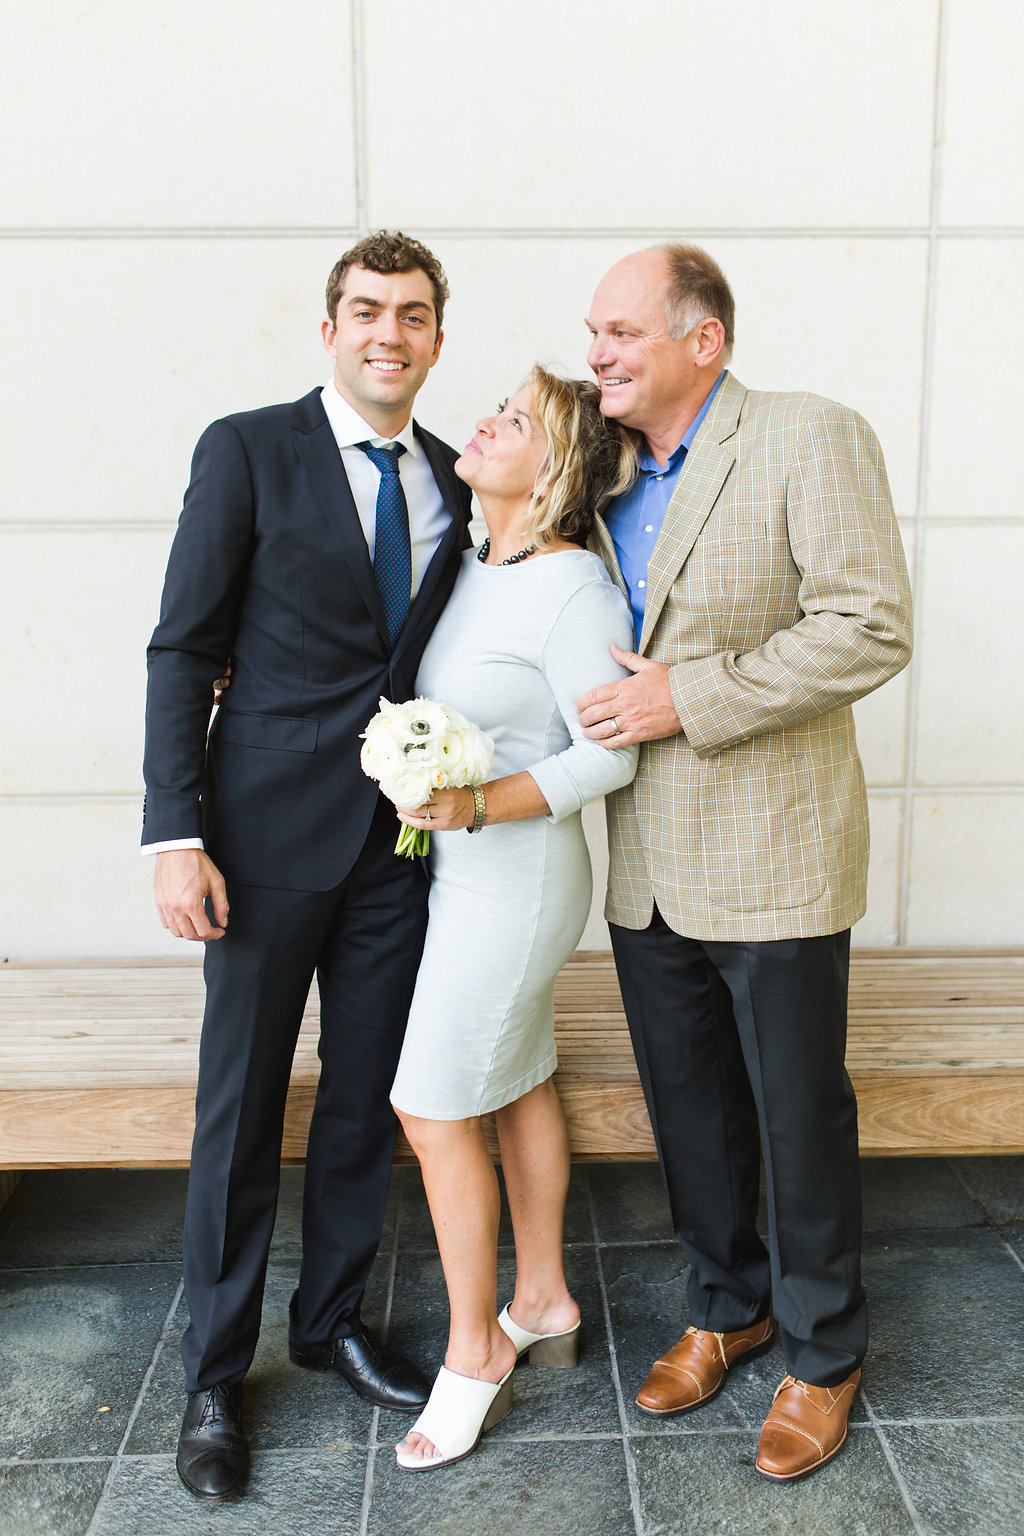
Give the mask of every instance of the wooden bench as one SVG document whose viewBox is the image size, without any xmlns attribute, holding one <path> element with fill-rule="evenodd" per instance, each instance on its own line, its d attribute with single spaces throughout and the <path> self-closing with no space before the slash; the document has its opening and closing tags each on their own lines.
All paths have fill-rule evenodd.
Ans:
<svg viewBox="0 0 1024 1536">
<path fill-rule="evenodd" d="M 0 967 L 0 1168 L 178 1166 L 188 1163 L 203 989 L 200 967 L 189 959 L 8 963 Z M 859 1096 L 862 1150 L 867 1153 L 1024 1153 L 1024 951 L 855 950 L 852 968 L 848 1066 Z M 610 955 L 581 952 L 563 970 L 556 993 L 560 1093 L 566 1110 L 574 1158 L 587 1159 L 652 1159 L 654 1151 Z M 301 1032 L 289 1092 L 283 1155 L 287 1162 L 302 1162 L 318 1072 L 315 988 Z"/>
</svg>

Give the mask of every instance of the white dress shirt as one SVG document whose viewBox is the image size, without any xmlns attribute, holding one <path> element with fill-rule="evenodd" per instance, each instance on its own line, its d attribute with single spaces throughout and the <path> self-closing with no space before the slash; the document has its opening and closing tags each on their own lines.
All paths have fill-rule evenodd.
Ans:
<svg viewBox="0 0 1024 1536">
<path fill-rule="evenodd" d="M 398 468 L 408 507 L 412 558 L 412 597 L 416 595 L 423 575 L 450 519 L 426 457 L 415 437 L 411 418 L 394 438 L 383 437 L 374 431 L 339 392 L 332 378 L 322 391 L 321 398 L 338 447 L 372 561 L 375 550 L 376 503 L 381 474 L 357 443 L 368 440 L 373 447 L 388 447 L 393 443 L 401 443 L 406 451 L 398 460 Z"/>
<path fill-rule="evenodd" d="M 381 475 L 357 442 L 369 441 L 373 447 L 388 447 L 393 443 L 401 443 L 407 451 L 399 457 L 398 468 L 408 507 L 412 563 L 412 598 L 418 592 L 422 577 L 451 519 L 425 455 L 413 432 L 412 417 L 393 439 L 380 436 L 339 392 L 332 376 L 320 394 L 342 461 L 372 561 L 375 549 L 376 502 Z M 140 851 L 145 856 L 172 849 L 205 847 L 201 838 L 190 838 L 145 844 Z"/>
</svg>

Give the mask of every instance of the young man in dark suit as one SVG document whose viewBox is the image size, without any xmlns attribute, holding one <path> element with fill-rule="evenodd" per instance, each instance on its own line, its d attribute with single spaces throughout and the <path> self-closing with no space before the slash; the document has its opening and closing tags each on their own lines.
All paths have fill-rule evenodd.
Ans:
<svg viewBox="0 0 1024 1536">
<path fill-rule="evenodd" d="M 188 1399 L 176 1464 L 187 1489 L 210 1500 L 238 1493 L 249 1469 L 242 1417 L 242 1382 L 255 1350 L 278 1188 L 283 1115 L 294 1046 L 312 976 L 320 983 L 322 1068 L 307 1148 L 301 1272 L 291 1305 L 290 1354 L 298 1365 L 339 1372 L 368 1402 L 418 1412 L 429 1391 L 424 1377 L 372 1340 L 360 1320 L 360 1301 L 380 1237 L 396 1124 L 388 1099 L 426 923 L 426 879 L 420 863 L 394 857 L 395 813 L 359 768 L 360 736 L 380 697 L 411 697 L 422 649 L 450 593 L 468 536 L 469 492 L 453 475 L 454 452 L 411 420 L 413 400 L 440 352 L 446 279 L 434 255 L 404 235 L 379 232 L 347 251 L 330 274 L 323 339 L 335 365 L 330 382 L 296 402 L 223 418 L 200 438 L 166 577 L 160 616 L 149 650 L 143 851 L 156 855 L 155 895 L 161 921 L 176 936 L 205 943 L 207 992 L 184 1240 L 184 1274 L 191 1320 L 182 1343 Z M 207 736 L 213 684 L 230 660 L 230 688 Z"/>
</svg>

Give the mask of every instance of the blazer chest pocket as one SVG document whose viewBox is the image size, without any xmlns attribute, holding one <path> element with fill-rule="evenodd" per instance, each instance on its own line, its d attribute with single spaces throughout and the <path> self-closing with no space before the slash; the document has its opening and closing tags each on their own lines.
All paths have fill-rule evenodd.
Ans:
<svg viewBox="0 0 1024 1536">
<path fill-rule="evenodd" d="M 750 912 L 786 909 L 814 902 L 827 884 L 809 764 L 801 757 L 763 759 L 735 764 L 703 764 L 699 795 L 701 838 L 708 894 L 711 904 L 733 911 Z"/>
<path fill-rule="evenodd" d="M 712 544 L 735 545 L 757 544 L 766 540 L 770 537 L 768 522 L 764 518 L 736 520 L 721 519 L 706 526 L 705 535 Z"/>
<path fill-rule="evenodd" d="M 217 726 L 217 735 L 220 742 L 257 748 L 312 753 L 316 747 L 319 725 L 317 719 L 242 712 L 221 709 Z"/>
</svg>

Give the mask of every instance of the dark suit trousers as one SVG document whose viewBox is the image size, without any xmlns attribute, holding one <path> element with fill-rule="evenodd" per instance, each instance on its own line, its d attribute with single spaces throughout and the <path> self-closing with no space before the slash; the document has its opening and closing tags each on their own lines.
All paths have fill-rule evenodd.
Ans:
<svg viewBox="0 0 1024 1536">
<path fill-rule="evenodd" d="M 656 908 L 650 927 L 637 931 L 610 926 L 624 1004 L 671 1205 L 676 1234 L 691 1266 L 688 1288 L 689 1320 L 694 1327 L 722 1332 L 743 1328 L 775 1311 L 789 1373 L 816 1385 L 836 1385 L 861 1363 L 866 1346 L 866 1306 L 860 1278 L 861 1208 L 856 1099 L 844 1065 L 850 931 L 824 937 L 765 942 L 708 942 L 681 937 L 670 929 Z M 755 1230 L 762 1149 L 767 1183 L 769 1251 Z"/>
<path fill-rule="evenodd" d="M 242 1378 L 253 1357 L 259 1330 L 266 1265 L 276 1212 L 284 1109 L 297 1034 L 314 971 L 321 993 L 320 1078 L 308 1143 L 303 1212 L 303 1259 L 292 1311 L 292 1331 L 302 1342 L 322 1342 L 355 1331 L 361 1298 L 380 1239 L 397 1123 L 389 1101 L 425 931 L 427 880 L 420 863 L 393 855 L 399 825 L 392 808 L 381 796 L 364 848 L 344 883 L 326 892 L 289 891 L 227 883 L 231 917 L 225 937 L 206 946 L 207 991 L 184 1239 L 185 1291 L 192 1319 L 181 1343 L 188 1391 Z"/>
</svg>

